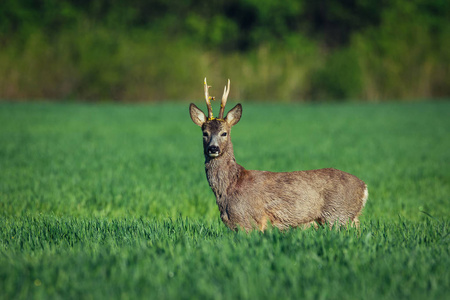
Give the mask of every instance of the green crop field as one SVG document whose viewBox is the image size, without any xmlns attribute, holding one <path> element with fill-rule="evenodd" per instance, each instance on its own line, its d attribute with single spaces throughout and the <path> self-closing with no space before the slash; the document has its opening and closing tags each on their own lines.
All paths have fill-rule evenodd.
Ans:
<svg viewBox="0 0 450 300">
<path fill-rule="evenodd" d="M 275 229 L 249 233 L 231 231 L 221 223 L 214 196 L 209 188 L 204 172 L 201 130 L 189 120 L 188 105 L 178 103 L 143 105 L 24 103 L 0 102 L 0 299 L 358 299 L 446 299 L 450 293 L 450 101 L 437 102 L 370 104 L 267 104 L 243 103 L 243 119 L 233 128 L 232 136 L 237 162 L 249 169 L 284 171 L 334 167 L 356 175 L 368 184 L 370 196 L 362 215 L 360 229 L 293 229 L 281 232 Z"/>
</svg>

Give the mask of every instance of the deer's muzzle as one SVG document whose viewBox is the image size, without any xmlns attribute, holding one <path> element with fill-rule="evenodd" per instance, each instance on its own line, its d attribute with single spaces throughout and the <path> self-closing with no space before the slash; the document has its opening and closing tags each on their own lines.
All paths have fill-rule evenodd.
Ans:
<svg viewBox="0 0 450 300">
<path fill-rule="evenodd" d="M 208 156 L 212 157 L 216 157 L 219 156 L 220 148 L 217 146 L 213 145 L 208 147 L 207 152 Z"/>
</svg>

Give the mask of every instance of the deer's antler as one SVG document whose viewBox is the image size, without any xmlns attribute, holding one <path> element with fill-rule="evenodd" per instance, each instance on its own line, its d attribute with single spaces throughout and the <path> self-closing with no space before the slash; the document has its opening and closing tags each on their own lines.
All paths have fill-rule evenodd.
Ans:
<svg viewBox="0 0 450 300">
<path fill-rule="evenodd" d="M 208 112 L 208 119 L 211 120 L 214 118 L 213 115 L 212 108 L 210 100 L 215 100 L 214 97 L 210 97 L 208 91 L 208 90 L 210 86 L 207 85 L 206 77 L 205 76 L 204 82 L 204 86 L 205 98 L 207 106 Z"/>
<path fill-rule="evenodd" d="M 229 93 L 230 89 L 230 81 L 228 78 L 228 84 L 229 85 L 225 86 L 224 91 L 222 98 L 219 114 L 219 119 L 223 119 L 223 116 L 225 107 Z"/>
</svg>

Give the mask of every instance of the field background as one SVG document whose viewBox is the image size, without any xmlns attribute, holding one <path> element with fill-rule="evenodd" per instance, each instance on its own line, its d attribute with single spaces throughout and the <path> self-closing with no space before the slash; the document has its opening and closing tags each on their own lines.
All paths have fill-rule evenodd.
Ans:
<svg viewBox="0 0 450 300">
<path fill-rule="evenodd" d="M 361 218 L 361 230 L 345 229 L 338 231 L 325 228 L 282 232 L 275 230 L 247 235 L 230 231 L 221 223 L 214 197 L 205 179 L 200 129 L 190 121 L 187 103 L 163 103 L 148 105 L 25 103 L 0 102 L 0 299 L 84 298 L 89 299 L 124 298 L 208 299 L 350 299 L 445 299 L 450 289 L 449 225 L 450 161 L 450 101 L 415 103 L 363 104 L 359 103 L 302 105 L 243 103 L 244 112 L 240 123 L 233 128 L 232 137 L 237 161 L 247 168 L 280 171 L 334 167 L 356 175 L 368 183 L 370 196 Z"/>
</svg>

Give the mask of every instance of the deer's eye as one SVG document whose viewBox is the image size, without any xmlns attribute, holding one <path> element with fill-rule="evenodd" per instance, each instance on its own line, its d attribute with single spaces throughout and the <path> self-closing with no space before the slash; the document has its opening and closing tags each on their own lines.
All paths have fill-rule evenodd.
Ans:
<svg viewBox="0 0 450 300">
<path fill-rule="evenodd" d="M 227 132 L 224 132 L 220 135 L 223 136 L 227 136 Z"/>
<path fill-rule="evenodd" d="M 208 133 L 207 132 L 203 132 L 203 137 L 208 137 Z"/>
</svg>

